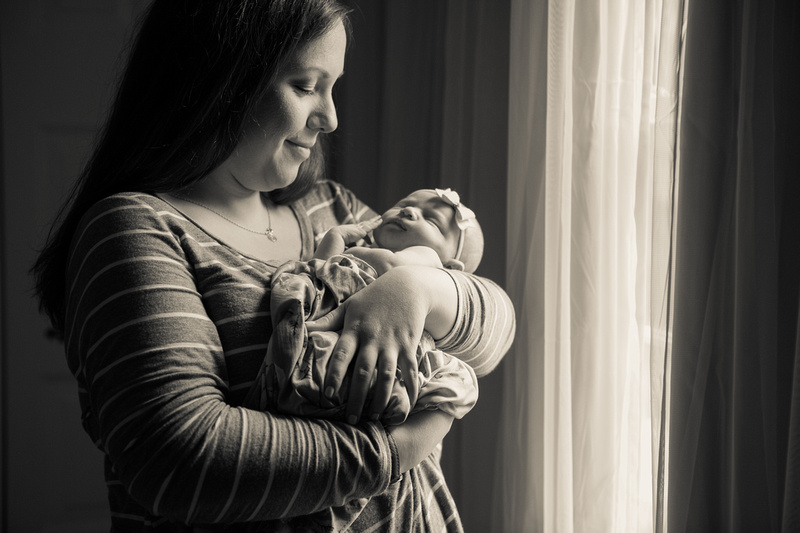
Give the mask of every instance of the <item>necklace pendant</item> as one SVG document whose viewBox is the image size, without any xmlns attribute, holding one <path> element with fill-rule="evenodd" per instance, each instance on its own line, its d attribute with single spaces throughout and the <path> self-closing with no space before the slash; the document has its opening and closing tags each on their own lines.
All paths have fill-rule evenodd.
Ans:
<svg viewBox="0 0 800 533">
<path fill-rule="evenodd" d="M 276 242 L 278 238 L 274 235 L 274 231 L 271 227 L 266 230 L 265 234 L 270 241 L 272 242 Z"/>
</svg>

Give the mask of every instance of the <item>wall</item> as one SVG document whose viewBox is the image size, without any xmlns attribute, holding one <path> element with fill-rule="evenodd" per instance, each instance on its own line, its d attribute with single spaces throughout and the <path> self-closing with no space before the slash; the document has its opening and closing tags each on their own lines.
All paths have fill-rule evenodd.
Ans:
<svg viewBox="0 0 800 533">
<path fill-rule="evenodd" d="M 83 0 L 78 2 L 54 0 L 4 0 L 0 4 L 0 70 L 2 74 L 2 212 L 3 308 L 2 433 L 3 531 L 70 532 L 108 531 L 108 522 L 101 456 L 81 429 L 75 382 L 67 369 L 60 344 L 46 336 L 47 324 L 31 296 L 31 280 L 27 274 L 60 200 L 81 167 L 106 102 L 118 58 L 126 33 L 143 2 L 132 0 Z"/>
</svg>

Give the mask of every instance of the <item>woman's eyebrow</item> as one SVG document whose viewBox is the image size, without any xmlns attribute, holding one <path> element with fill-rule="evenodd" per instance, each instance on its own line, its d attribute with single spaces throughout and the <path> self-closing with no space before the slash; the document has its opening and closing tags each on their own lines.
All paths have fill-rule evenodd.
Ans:
<svg viewBox="0 0 800 533">
<path fill-rule="evenodd" d="M 304 74 L 317 73 L 321 78 L 328 79 L 332 78 L 332 75 L 328 71 L 321 67 L 296 64 L 289 64 L 286 70 L 287 74 L 294 76 Z M 344 69 L 336 78 L 336 80 L 340 79 L 344 74 Z"/>
</svg>

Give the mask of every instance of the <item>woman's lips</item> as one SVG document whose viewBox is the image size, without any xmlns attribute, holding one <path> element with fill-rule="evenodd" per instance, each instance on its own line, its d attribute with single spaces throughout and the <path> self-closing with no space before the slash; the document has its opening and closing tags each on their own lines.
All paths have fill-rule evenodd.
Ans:
<svg viewBox="0 0 800 533">
<path fill-rule="evenodd" d="M 310 157 L 311 149 L 313 146 L 313 144 L 309 145 L 304 144 L 293 141 L 286 141 L 292 148 L 306 159 Z"/>
</svg>

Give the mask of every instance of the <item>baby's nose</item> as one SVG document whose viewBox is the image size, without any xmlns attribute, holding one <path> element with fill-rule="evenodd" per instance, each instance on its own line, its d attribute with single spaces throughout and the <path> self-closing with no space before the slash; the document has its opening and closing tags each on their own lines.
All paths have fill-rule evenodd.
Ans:
<svg viewBox="0 0 800 533">
<path fill-rule="evenodd" d="M 416 220 L 418 217 L 418 211 L 415 207 L 411 206 L 404 206 L 401 210 L 401 216 L 407 217 L 412 220 Z"/>
</svg>

